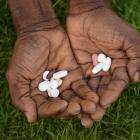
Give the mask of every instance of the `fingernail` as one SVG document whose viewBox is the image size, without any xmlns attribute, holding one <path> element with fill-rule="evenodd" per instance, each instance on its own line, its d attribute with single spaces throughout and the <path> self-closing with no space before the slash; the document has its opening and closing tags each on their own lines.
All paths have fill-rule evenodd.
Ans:
<svg viewBox="0 0 140 140">
<path fill-rule="evenodd" d="M 91 128 L 92 126 L 92 122 L 84 120 L 84 121 L 81 120 L 82 127 L 83 126 L 86 128 Z"/>
<path fill-rule="evenodd" d="M 101 106 L 105 109 L 111 106 L 109 105 L 111 104 L 107 104 L 106 102 L 100 102 Z"/>
<path fill-rule="evenodd" d="M 79 114 L 81 110 L 80 108 L 75 111 L 75 115 Z"/>
<path fill-rule="evenodd" d="M 29 112 L 25 112 L 25 114 L 29 123 L 31 123 L 35 121 L 36 119 L 36 117 L 32 116 Z"/>
<path fill-rule="evenodd" d="M 111 106 L 109 105 L 111 104 L 108 104 L 103 106 L 105 109 Z"/>
<path fill-rule="evenodd" d="M 136 82 L 140 81 L 140 72 L 136 72 L 134 76 L 134 81 Z"/>
</svg>

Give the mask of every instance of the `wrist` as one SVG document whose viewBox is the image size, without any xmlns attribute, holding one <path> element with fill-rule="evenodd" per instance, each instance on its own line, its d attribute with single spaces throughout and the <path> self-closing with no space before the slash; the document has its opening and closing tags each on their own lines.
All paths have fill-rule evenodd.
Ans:
<svg viewBox="0 0 140 140">
<path fill-rule="evenodd" d="M 26 35 L 26 34 L 35 32 L 40 31 L 47 31 L 52 29 L 60 25 L 59 24 L 59 23 L 56 17 L 53 18 L 51 19 L 52 18 L 48 19 L 43 18 L 45 19 L 38 19 L 35 23 L 35 21 L 28 23 L 30 24 L 26 24 L 23 26 L 21 26 L 16 29 L 17 31 L 17 36 L 19 36 Z"/>
<path fill-rule="evenodd" d="M 70 0 L 70 14 L 78 14 L 94 10 L 95 9 L 96 9 L 107 6 L 108 4 L 108 0 L 80 0 L 76 1 L 74 0 Z"/>
<path fill-rule="evenodd" d="M 18 35 L 27 32 L 31 32 L 41 30 L 46 30 L 54 27 L 58 25 L 59 23 L 54 12 L 52 8 L 52 4 L 51 4 L 50 0 L 41 0 L 43 1 L 37 0 L 9 0 L 9 5 L 11 13 L 13 18 L 14 24 L 15 27 Z"/>
</svg>

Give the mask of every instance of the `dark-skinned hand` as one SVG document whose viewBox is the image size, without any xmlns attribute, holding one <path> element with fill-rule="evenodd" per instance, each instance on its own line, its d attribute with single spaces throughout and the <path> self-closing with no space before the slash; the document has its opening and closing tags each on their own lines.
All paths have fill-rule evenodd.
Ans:
<svg viewBox="0 0 140 140">
<path fill-rule="evenodd" d="M 70 47 L 69 39 L 64 31 L 60 26 L 52 7 L 50 0 L 44 0 L 40 1 L 36 0 L 25 0 L 23 1 L 9 0 L 9 4 L 15 27 L 17 31 L 17 39 L 15 44 L 12 58 L 8 69 L 7 76 L 8 81 L 12 100 L 15 106 L 24 112 L 29 122 L 34 122 L 37 118 L 37 116 L 42 118 L 43 117 L 47 118 L 48 117 L 60 116 L 66 117 L 75 115 L 81 112 L 88 113 L 92 114 L 96 109 L 96 105 L 98 102 L 98 96 L 88 87 L 86 83 L 83 79 L 81 69 L 77 64 L 74 57 Z M 46 92 L 40 92 L 38 89 L 38 84 L 43 80 L 42 78 L 44 71 L 49 70 L 51 74 L 54 72 L 61 70 L 68 70 L 68 76 L 63 79 L 63 83 L 59 89 L 61 94 L 58 98 L 49 98 Z"/>
<path fill-rule="evenodd" d="M 81 0 L 77 1 L 71 0 L 70 3 L 70 13 L 67 19 L 68 36 L 69 35 L 73 51 L 76 58 L 77 62 L 82 68 L 84 77 L 89 79 L 87 81 L 88 84 L 94 92 L 97 92 L 100 98 L 100 103 L 97 108 L 97 111 L 91 115 L 85 115 L 85 118 L 81 117 L 81 119 L 85 124 L 89 122 L 90 118 L 94 121 L 98 121 L 102 118 L 105 113 L 106 108 L 112 103 L 117 100 L 117 99 L 125 88 L 127 87 L 130 82 L 136 82 L 140 80 L 140 35 L 130 26 L 113 12 L 109 7 L 107 3 L 103 0 Z M 109 72 L 100 72 L 97 74 L 93 74 L 91 71 L 93 67 L 92 60 L 91 58 L 92 54 L 98 54 L 103 53 L 108 56 L 112 59 L 112 63 L 111 68 Z"/>
</svg>

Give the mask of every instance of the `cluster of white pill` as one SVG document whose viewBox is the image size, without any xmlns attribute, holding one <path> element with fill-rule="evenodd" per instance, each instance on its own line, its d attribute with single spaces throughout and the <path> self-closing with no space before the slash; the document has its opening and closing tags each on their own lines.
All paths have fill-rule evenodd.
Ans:
<svg viewBox="0 0 140 140">
<path fill-rule="evenodd" d="M 102 53 L 98 55 L 97 58 L 97 64 L 93 67 L 92 72 L 94 74 L 96 74 L 102 70 L 106 72 L 110 69 L 111 65 L 111 58 L 110 57 L 106 57 L 106 55 L 105 55 Z M 95 55 L 94 58 L 96 59 Z M 95 59 L 94 61 L 96 61 Z"/>
<path fill-rule="evenodd" d="M 60 94 L 58 87 L 60 87 L 62 83 L 62 79 L 60 78 L 63 78 L 67 76 L 68 74 L 69 73 L 65 70 L 61 70 L 63 71 L 59 71 L 53 74 L 52 78 L 50 79 L 51 80 L 47 79 L 47 77 L 49 73 L 49 71 L 45 71 L 43 74 L 43 77 L 44 81 L 40 83 L 39 82 L 38 89 L 42 92 L 48 91 L 47 92 L 49 97 L 54 97 L 54 98 L 59 96 L 59 92 Z"/>
</svg>

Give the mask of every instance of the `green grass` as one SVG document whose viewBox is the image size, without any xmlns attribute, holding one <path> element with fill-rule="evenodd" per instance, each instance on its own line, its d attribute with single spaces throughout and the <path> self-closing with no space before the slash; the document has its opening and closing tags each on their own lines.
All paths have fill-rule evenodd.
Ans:
<svg viewBox="0 0 140 140">
<path fill-rule="evenodd" d="M 91 129 L 86 129 L 81 126 L 80 121 L 76 118 L 69 120 L 42 119 L 35 123 L 31 124 L 28 123 L 25 118 L 20 111 L 18 111 L 13 107 L 9 93 L 8 89 L 8 85 L 5 76 L 5 72 L 7 68 L 9 60 L 12 54 L 11 50 L 16 38 L 16 34 L 12 22 L 11 17 L 9 13 L 7 4 L 7 0 L 0 0 L 0 140 L 35 140 L 140 140 L 140 84 L 136 84 L 130 85 L 128 89 L 124 91 L 122 95 L 117 102 L 112 105 L 108 110 L 106 115 L 100 123 L 95 123 Z M 133 27 L 140 31 L 140 0 L 112 0 L 111 3 L 114 10 L 120 16 L 130 23 Z M 65 25 L 65 19 L 67 11 L 68 6 L 67 4 L 68 2 L 64 0 L 54 0 L 54 7 L 57 12 L 62 24 Z"/>
</svg>

